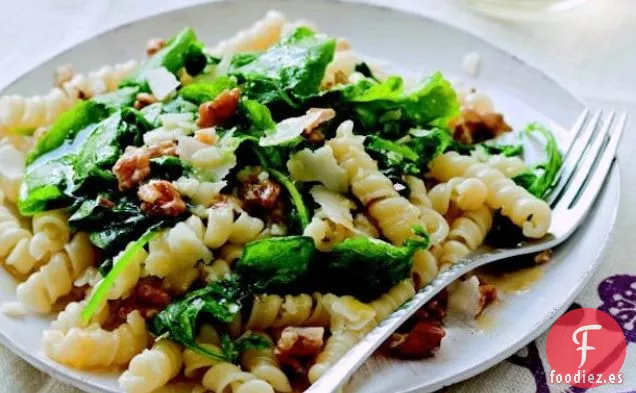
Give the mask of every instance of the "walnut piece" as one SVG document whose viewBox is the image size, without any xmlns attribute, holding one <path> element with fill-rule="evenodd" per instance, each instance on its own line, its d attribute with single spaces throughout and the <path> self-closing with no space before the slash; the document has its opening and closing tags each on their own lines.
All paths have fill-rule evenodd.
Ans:
<svg viewBox="0 0 636 393">
<path fill-rule="evenodd" d="M 310 124 L 304 129 L 302 134 L 310 143 L 314 144 L 318 144 L 324 141 L 325 137 L 323 133 L 321 132 L 320 127 L 331 120 L 336 117 L 336 112 L 330 108 L 311 108 L 306 112 L 309 114 L 314 113 L 318 113 L 318 118 Z"/>
<path fill-rule="evenodd" d="M 120 191 L 125 191 L 134 187 L 147 178 L 150 173 L 150 156 L 146 149 L 132 146 L 128 146 L 122 156 L 117 161 L 111 170 L 117 178 Z"/>
<path fill-rule="evenodd" d="M 137 195 L 142 202 L 141 209 L 145 212 L 152 215 L 159 215 L 177 217 L 186 211 L 186 205 L 181 196 L 175 187 L 171 182 L 164 180 L 153 180 L 141 186 L 140 185 Z"/>
<path fill-rule="evenodd" d="M 165 140 L 146 147 L 146 149 L 150 158 L 156 158 L 164 156 L 177 156 L 177 146 L 174 141 L 170 140 Z"/>
<path fill-rule="evenodd" d="M 147 41 L 146 48 L 146 53 L 149 58 L 158 52 L 166 46 L 166 42 L 164 39 L 160 38 L 152 38 Z"/>
<path fill-rule="evenodd" d="M 286 327 L 282 332 L 280 337 L 276 344 L 275 353 L 278 358 L 285 358 L 301 356 L 310 356 L 318 354 L 322 349 L 324 344 L 323 340 L 324 332 L 324 327 Z"/>
<path fill-rule="evenodd" d="M 552 259 L 552 249 L 547 249 L 535 255 L 534 260 L 535 264 L 540 265 L 547 263 Z"/>
<path fill-rule="evenodd" d="M 139 311 L 143 318 L 147 319 L 150 318 L 166 307 L 172 300 L 172 298 L 166 289 L 162 288 L 162 280 L 157 277 L 149 276 L 140 278 L 133 290 L 130 296 L 125 299 L 121 302 L 113 305 L 117 310 L 116 314 L 120 321 L 124 322 L 128 314 L 135 310 Z"/>
<path fill-rule="evenodd" d="M 497 292 L 497 288 L 493 285 L 486 282 L 480 278 L 479 281 L 479 289 L 480 297 L 479 304 L 480 308 L 478 314 L 477 312 L 476 318 L 479 317 L 488 306 L 492 304 L 496 301 L 498 297 Z"/>
<path fill-rule="evenodd" d="M 420 359 L 433 356 L 440 346 L 442 338 L 445 336 L 445 332 L 440 323 L 435 321 L 417 321 L 411 330 L 403 334 L 397 333 L 392 336 L 389 345 L 392 353 L 398 357 L 410 359 Z"/>
<path fill-rule="evenodd" d="M 238 88 L 230 89 L 226 89 L 213 100 L 203 103 L 199 107 L 199 113 L 198 126 L 204 128 L 213 127 L 227 122 L 236 112 L 240 96 L 240 91 Z"/>
<path fill-rule="evenodd" d="M 136 95 L 136 99 L 133 105 L 135 109 L 141 109 L 154 103 L 158 101 L 157 100 L 152 94 L 142 92 Z"/>
<path fill-rule="evenodd" d="M 502 114 L 493 112 L 480 114 L 476 110 L 467 108 L 462 110 L 461 115 L 452 122 L 453 134 L 454 139 L 465 144 L 474 144 L 498 137 L 502 133 L 511 131 L 513 129 L 505 122 Z"/>
</svg>

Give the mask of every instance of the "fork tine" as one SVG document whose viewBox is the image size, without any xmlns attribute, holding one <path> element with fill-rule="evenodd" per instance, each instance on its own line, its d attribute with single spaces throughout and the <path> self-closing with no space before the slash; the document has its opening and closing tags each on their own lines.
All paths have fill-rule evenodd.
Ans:
<svg viewBox="0 0 636 393">
<path fill-rule="evenodd" d="M 596 112 L 592 117 L 586 128 L 584 128 L 587 113 L 584 111 L 585 117 L 580 116 L 574 126 L 579 127 L 567 152 L 561 169 L 557 176 L 558 182 L 550 193 L 547 201 L 549 205 L 554 205 L 557 199 L 564 189 L 574 172 L 581 159 L 584 155 L 597 127 L 601 116 L 601 112 Z"/>
<path fill-rule="evenodd" d="M 587 152 L 584 156 L 572 175 L 572 179 L 565 190 L 557 205 L 560 207 L 569 208 L 572 203 L 581 190 L 584 185 L 586 180 L 591 173 L 592 168 L 603 148 L 608 134 L 610 130 L 615 113 L 611 111 L 605 118 L 601 128 L 597 135 L 592 137 L 592 141 L 588 148 Z"/>
<path fill-rule="evenodd" d="M 581 133 L 584 128 L 585 123 L 590 112 L 588 108 L 585 108 L 578 117 L 574 124 L 570 129 L 574 134 L 570 143 L 566 151 L 564 151 L 564 159 L 566 159 L 575 144 L 578 139 L 579 134 Z"/>
<path fill-rule="evenodd" d="M 609 141 L 606 148 L 598 162 L 594 171 L 591 175 L 590 179 L 586 187 L 574 206 L 576 216 L 581 217 L 585 215 L 597 197 L 611 168 L 615 158 L 620 140 L 623 132 L 626 127 L 627 119 L 627 114 L 623 113 L 616 123 L 611 133 Z"/>
</svg>

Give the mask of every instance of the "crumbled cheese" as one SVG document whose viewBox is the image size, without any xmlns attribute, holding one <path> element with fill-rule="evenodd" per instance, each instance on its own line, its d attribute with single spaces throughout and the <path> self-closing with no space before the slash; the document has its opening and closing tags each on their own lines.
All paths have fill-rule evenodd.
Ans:
<svg viewBox="0 0 636 393">
<path fill-rule="evenodd" d="M 481 310 L 481 294 L 479 288 L 479 279 L 475 276 L 473 276 L 468 279 L 463 281 L 459 280 L 449 286 L 448 308 L 450 312 L 454 312 L 469 318 L 475 318 Z"/>
<path fill-rule="evenodd" d="M 480 64 L 480 55 L 476 52 L 470 52 L 465 55 L 463 59 L 462 66 L 464 70 L 471 76 L 475 77 L 478 73 Z"/>
<path fill-rule="evenodd" d="M 0 311 L 6 315 L 12 317 L 22 317 L 27 315 L 28 313 L 25 307 L 22 303 L 15 301 L 4 301 L 0 306 Z"/>
<path fill-rule="evenodd" d="M 321 208 L 326 217 L 333 222 L 342 226 L 350 230 L 353 230 L 353 219 L 351 211 L 356 206 L 349 199 L 337 193 L 332 192 L 323 186 L 318 185 L 311 188 L 310 193 L 314 200 Z"/>
<path fill-rule="evenodd" d="M 153 95 L 160 101 L 161 101 L 170 96 L 180 84 L 175 75 L 164 67 L 158 67 L 160 68 L 153 69 L 146 72 L 146 79 Z"/>
</svg>

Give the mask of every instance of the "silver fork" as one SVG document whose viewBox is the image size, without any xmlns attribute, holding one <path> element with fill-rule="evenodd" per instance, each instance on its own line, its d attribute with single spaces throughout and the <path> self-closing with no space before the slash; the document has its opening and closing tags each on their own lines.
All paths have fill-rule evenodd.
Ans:
<svg viewBox="0 0 636 393">
<path fill-rule="evenodd" d="M 382 322 L 327 371 L 321 378 L 304 393 L 333 393 L 338 391 L 355 371 L 361 366 L 386 339 L 412 315 L 435 295 L 455 280 L 478 267 L 504 259 L 539 252 L 556 246 L 568 239 L 581 224 L 595 201 L 613 165 L 619 142 L 628 118 L 625 113 L 615 121 L 616 115 L 612 112 L 604 116 L 599 111 L 591 116 L 587 108 L 578 118 L 572 129 L 574 136 L 569 148 L 565 153 L 562 169 L 555 185 L 547 200 L 553 209 L 552 222 L 549 233 L 544 238 L 531 242 L 519 248 L 479 250 L 439 273 L 433 281 L 418 291 L 415 296 Z"/>
</svg>

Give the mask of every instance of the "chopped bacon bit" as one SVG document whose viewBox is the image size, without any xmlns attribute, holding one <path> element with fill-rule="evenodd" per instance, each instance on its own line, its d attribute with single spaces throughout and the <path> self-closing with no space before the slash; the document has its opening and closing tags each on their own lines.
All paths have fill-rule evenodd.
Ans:
<svg viewBox="0 0 636 393">
<path fill-rule="evenodd" d="M 199 107 L 199 114 L 198 125 L 203 128 L 213 127 L 224 123 L 235 115 L 240 97 L 240 91 L 238 88 L 230 89 L 226 89 L 213 100 L 208 102 L 202 103 Z"/>
<path fill-rule="evenodd" d="M 177 156 L 177 146 L 174 141 L 170 140 L 165 140 L 150 146 L 146 148 L 150 158 L 156 158 L 164 156 Z"/>
<path fill-rule="evenodd" d="M 195 139 L 201 142 L 209 145 L 213 145 L 217 143 L 219 138 L 217 134 L 215 128 L 204 128 L 196 131 L 194 135 Z"/>
<path fill-rule="evenodd" d="M 475 144 L 487 140 L 495 138 L 505 132 L 513 130 L 504 120 L 503 115 L 499 113 L 489 113 L 481 114 L 474 110 L 468 108 L 463 110 L 461 114 L 451 125 L 454 129 L 453 134 L 454 139 L 465 144 Z"/>
<path fill-rule="evenodd" d="M 142 202 L 141 209 L 147 213 L 153 215 L 159 215 L 175 217 L 184 213 L 186 209 L 186 205 L 177 190 L 171 182 L 163 180 L 154 180 L 141 186 L 136 194 Z"/>
<path fill-rule="evenodd" d="M 324 327 L 286 327 L 282 332 L 275 349 L 276 356 L 309 356 L 314 355 L 320 352 L 324 344 L 323 340 L 324 332 Z"/>
<path fill-rule="evenodd" d="M 445 332 L 440 323 L 433 321 L 417 321 L 412 329 L 408 333 L 404 334 L 397 333 L 393 335 L 389 343 L 389 347 L 392 353 L 401 358 L 414 359 L 420 359 L 433 356 L 440 346 L 442 338 L 445 336 Z"/>
<path fill-rule="evenodd" d="M 148 153 L 145 149 L 132 146 L 128 146 L 122 156 L 117 161 L 113 167 L 112 170 L 118 181 L 119 186 L 119 190 L 124 191 L 132 188 L 147 178 L 150 173 L 150 157 Z"/>
<path fill-rule="evenodd" d="M 152 38 L 148 40 L 146 47 L 146 53 L 148 57 L 151 57 L 165 47 L 166 43 L 165 39 L 159 38 Z"/>
<path fill-rule="evenodd" d="M 535 264 L 540 265 L 547 263 L 552 259 L 552 249 L 547 249 L 535 255 L 534 260 Z"/>
<path fill-rule="evenodd" d="M 141 109 L 154 103 L 158 101 L 157 100 L 152 94 L 142 92 L 137 94 L 136 99 L 133 105 L 135 109 Z"/>
</svg>

